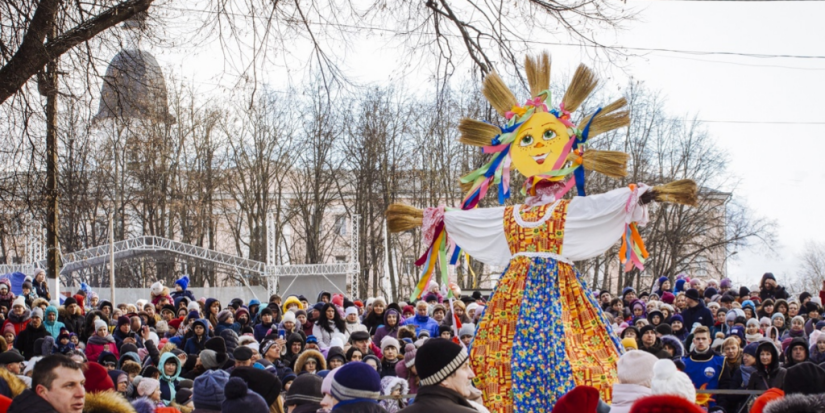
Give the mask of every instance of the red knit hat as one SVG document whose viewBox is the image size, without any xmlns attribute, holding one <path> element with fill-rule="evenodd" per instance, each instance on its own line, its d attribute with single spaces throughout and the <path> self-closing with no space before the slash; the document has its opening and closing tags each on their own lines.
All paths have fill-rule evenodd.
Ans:
<svg viewBox="0 0 825 413">
<path fill-rule="evenodd" d="M 762 413 L 767 404 L 772 401 L 784 398 L 784 394 L 783 390 L 776 388 L 771 388 L 754 400 L 750 413 Z"/>
<path fill-rule="evenodd" d="M 183 318 L 177 318 L 172 320 L 167 323 L 169 327 L 172 327 L 176 329 L 176 330 L 180 329 L 180 326 L 183 320 Z"/>
<path fill-rule="evenodd" d="M 86 367 L 84 374 L 86 380 L 84 385 L 86 392 L 92 393 L 109 390 L 114 390 L 115 386 L 105 367 L 95 362 L 89 361 L 91 362 L 86 363 Z"/>
<path fill-rule="evenodd" d="M 577 386 L 559 399 L 553 408 L 552 413 L 595 413 L 599 402 L 599 391 L 593 387 L 587 386 Z"/>
<path fill-rule="evenodd" d="M 642 398 L 636 401 L 630 409 L 630 413 L 705 413 L 704 410 L 682 397 L 666 395 L 656 395 Z"/>
</svg>

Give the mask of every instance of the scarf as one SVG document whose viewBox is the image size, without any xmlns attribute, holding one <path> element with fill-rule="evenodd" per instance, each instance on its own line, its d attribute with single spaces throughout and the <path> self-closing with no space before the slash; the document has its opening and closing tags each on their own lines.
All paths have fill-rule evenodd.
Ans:
<svg viewBox="0 0 825 413">
<path fill-rule="evenodd" d="M 91 336 L 88 341 L 89 344 L 101 345 L 105 345 L 111 343 L 115 343 L 115 341 L 112 335 L 108 335 L 105 337 L 101 337 L 95 334 L 95 335 Z"/>
<path fill-rule="evenodd" d="M 0 301 L 12 301 L 15 299 L 15 295 L 9 289 L 6 294 L 4 294 L 0 293 Z"/>
<path fill-rule="evenodd" d="M 9 313 L 8 318 L 13 324 L 19 324 L 24 322 L 30 319 L 31 314 L 31 310 L 25 310 L 22 316 L 20 316 L 16 315 L 13 311 Z"/>
<path fill-rule="evenodd" d="M 756 373 L 756 367 L 752 366 L 747 366 L 741 365 L 740 370 L 742 373 L 742 388 L 746 388 L 751 376 L 755 371 Z"/>
<path fill-rule="evenodd" d="M 753 333 L 755 334 L 745 334 L 747 343 L 751 343 L 756 342 L 763 338 L 762 334 L 758 333 Z"/>
</svg>

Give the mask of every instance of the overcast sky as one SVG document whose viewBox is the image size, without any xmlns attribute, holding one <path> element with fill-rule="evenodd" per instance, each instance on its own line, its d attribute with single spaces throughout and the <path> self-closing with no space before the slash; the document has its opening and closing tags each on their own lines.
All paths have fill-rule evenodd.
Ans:
<svg viewBox="0 0 825 413">
<path fill-rule="evenodd" d="M 729 264 L 729 275 L 737 282 L 755 285 L 763 272 L 772 271 L 781 279 L 793 277 L 798 268 L 797 257 L 806 240 L 825 240 L 825 222 L 820 211 L 824 202 L 825 163 L 822 158 L 825 148 L 825 118 L 822 114 L 825 91 L 825 25 L 821 25 L 821 16 L 825 16 L 825 2 L 762 2 L 644 1 L 628 0 L 627 6 L 639 11 L 637 20 L 627 24 L 626 30 L 617 34 L 605 33 L 603 39 L 625 47 L 710 52 L 732 52 L 745 54 L 819 56 L 820 58 L 756 57 L 657 51 L 630 58 L 620 67 L 601 73 L 620 90 L 632 78 L 666 95 L 669 112 L 676 116 L 697 116 L 706 122 L 707 130 L 730 155 L 729 176 L 721 189 L 731 190 L 738 201 L 747 204 L 755 214 L 775 220 L 779 228 L 777 234 L 767 234 L 776 254 L 756 249 L 738 253 Z M 344 64 L 348 75 L 360 82 L 381 84 L 399 77 L 395 48 L 387 46 L 387 39 L 374 35 L 356 44 L 346 53 Z M 179 50 L 156 50 L 158 60 L 181 76 L 194 80 L 205 93 L 217 91 L 216 84 L 232 85 L 232 77 L 221 76 L 224 66 L 222 53 L 215 48 L 200 47 L 183 59 Z M 592 53 L 583 53 L 578 47 L 537 47 L 536 52 L 546 48 L 553 55 L 554 71 L 571 71 L 580 61 L 603 69 L 605 61 L 592 61 Z M 289 72 L 276 65 L 259 77 L 265 82 L 281 86 L 300 77 L 301 68 Z M 405 82 L 414 84 L 430 75 L 407 67 Z"/>
</svg>

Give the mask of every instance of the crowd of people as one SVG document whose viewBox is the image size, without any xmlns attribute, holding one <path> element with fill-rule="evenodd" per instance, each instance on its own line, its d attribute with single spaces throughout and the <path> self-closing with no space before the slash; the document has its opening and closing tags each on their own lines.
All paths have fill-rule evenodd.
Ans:
<svg viewBox="0 0 825 413">
<path fill-rule="evenodd" d="M 311 301 L 303 295 L 271 296 L 267 302 L 237 298 L 225 304 L 214 298 L 196 298 L 188 289 L 189 277 L 183 276 L 170 288 L 156 282 L 139 302 L 112 304 L 85 286 L 69 296 L 52 297 L 42 270 L 24 282 L 21 296 L 13 294 L 8 279 L 0 279 L 0 351 L 0 412 L 138 412 L 142 413 L 263 412 L 485 412 L 480 391 L 473 386 L 469 355 L 477 322 L 485 308 L 486 298 L 477 292 L 450 301 L 434 282 L 417 303 L 389 302 L 381 297 L 353 301 L 341 294 L 321 293 Z M 552 412 L 646 412 L 670 405 L 674 411 L 764 411 L 781 411 L 782 405 L 825 405 L 825 320 L 821 319 L 825 287 L 816 297 L 805 291 L 793 297 L 767 272 L 756 288 L 734 287 L 729 279 L 704 281 L 661 277 L 652 292 L 626 287 L 618 298 L 605 291 L 595 292 L 614 333 L 620 337 L 624 352 L 618 361 L 618 382 L 613 386 L 610 404 L 600 399 L 596 389 L 580 385 L 559 400 Z M 765 391 L 756 401 L 745 394 L 712 394 L 717 389 Z"/>
</svg>

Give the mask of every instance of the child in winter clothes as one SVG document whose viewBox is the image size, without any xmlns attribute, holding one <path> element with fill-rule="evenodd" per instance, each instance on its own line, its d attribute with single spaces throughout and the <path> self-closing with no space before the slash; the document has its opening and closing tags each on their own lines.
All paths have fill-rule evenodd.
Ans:
<svg viewBox="0 0 825 413">
<path fill-rule="evenodd" d="M 102 352 L 107 351 L 112 353 L 119 359 L 119 352 L 113 336 L 109 334 L 107 322 L 98 319 L 94 322 L 95 330 L 95 335 L 89 338 L 85 351 L 88 360 L 97 360 Z"/>
<path fill-rule="evenodd" d="M 37 295 L 30 281 L 25 281 L 22 285 L 22 295 L 24 298 L 26 304 L 30 309 L 32 306 L 32 302 L 39 297 Z"/>
<path fill-rule="evenodd" d="M 159 281 L 152 284 L 150 292 L 152 304 L 157 307 L 160 302 L 162 298 L 166 298 L 169 304 L 174 302 L 170 294 L 169 288 L 165 286 Z M 145 306 L 141 305 L 140 307 L 141 309 Z"/>
<path fill-rule="evenodd" d="M 170 294 L 174 302 L 176 307 L 182 298 L 187 298 L 191 302 L 197 301 L 192 292 L 188 290 L 190 279 L 188 275 L 183 275 L 182 277 L 175 281 L 175 291 Z"/>
<path fill-rule="evenodd" d="M 57 342 L 56 344 L 57 348 L 57 352 L 65 355 L 74 350 L 75 350 L 75 346 L 70 340 L 70 334 L 64 329 L 58 336 Z"/>
<path fill-rule="evenodd" d="M 160 356 L 160 377 L 159 384 L 161 396 L 161 400 L 167 405 L 171 403 L 175 398 L 177 392 L 180 388 L 179 381 L 180 383 L 179 377 L 182 367 L 182 362 L 175 354 L 170 351 L 165 353 Z"/>
<path fill-rule="evenodd" d="M 387 336 L 382 339 L 381 346 L 381 350 L 383 357 L 381 361 L 381 372 L 380 370 L 381 377 L 392 376 L 396 376 L 397 374 L 395 368 L 397 363 L 399 362 L 398 357 L 399 355 L 398 350 L 400 346 L 398 340 L 389 336 Z"/>
<path fill-rule="evenodd" d="M 44 325 L 46 329 L 52 337 L 58 337 L 62 330 L 66 328 L 63 322 L 58 321 L 58 309 L 54 306 L 48 306 L 45 311 L 45 316 Z"/>
<path fill-rule="evenodd" d="M 381 379 L 382 393 L 385 396 L 390 396 L 399 397 L 398 399 L 386 399 L 381 401 L 380 404 L 388 413 L 395 413 L 407 406 L 407 400 L 400 397 L 408 394 L 409 390 L 409 385 L 404 379 L 394 376 L 386 376 Z"/>
<path fill-rule="evenodd" d="M 0 281 L 0 307 L 4 307 L 10 311 L 12 307 L 12 304 L 16 297 L 14 293 L 11 292 L 11 286 L 10 282 L 8 278 L 2 278 Z"/>
</svg>

